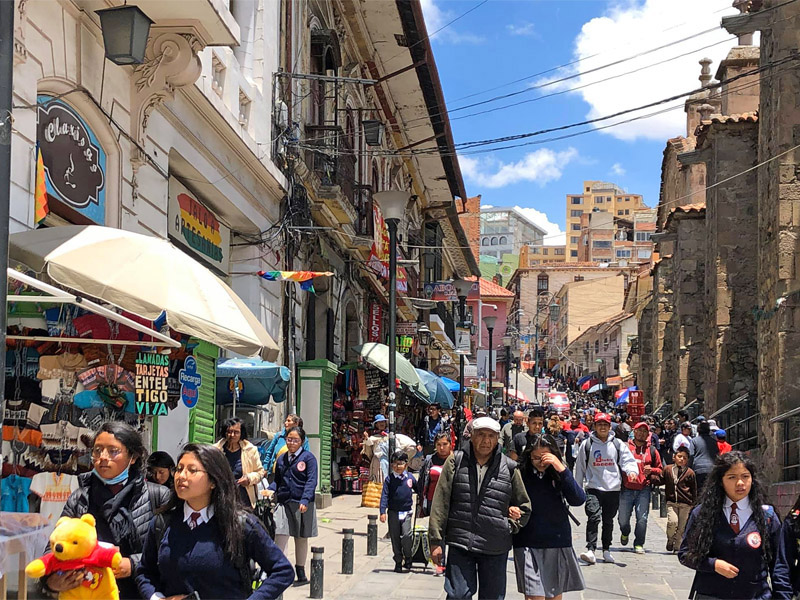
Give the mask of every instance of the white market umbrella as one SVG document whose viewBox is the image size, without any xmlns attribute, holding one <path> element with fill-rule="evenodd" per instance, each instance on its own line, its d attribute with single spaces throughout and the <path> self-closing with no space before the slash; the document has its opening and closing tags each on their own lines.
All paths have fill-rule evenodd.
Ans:
<svg viewBox="0 0 800 600">
<path fill-rule="evenodd" d="M 422 382 L 414 366 L 404 357 L 395 351 L 396 358 L 395 367 L 397 379 L 421 395 L 425 398 L 429 398 L 430 396 L 428 391 Z M 368 342 L 361 345 L 353 347 L 353 350 L 359 353 L 362 358 L 385 373 L 389 373 L 389 354 L 390 350 L 389 346 L 381 343 Z"/>
<path fill-rule="evenodd" d="M 20 262 L 40 273 L 45 272 L 57 284 L 102 300 L 148 319 L 155 320 L 164 311 L 169 327 L 246 356 L 259 355 L 266 360 L 275 361 L 278 355 L 278 346 L 256 317 L 232 289 L 207 268 L 166 240 L 123 230 L 93 225 L 54 227 L 13 234 L 9 239 L 9 258 Z"/>
</svg>

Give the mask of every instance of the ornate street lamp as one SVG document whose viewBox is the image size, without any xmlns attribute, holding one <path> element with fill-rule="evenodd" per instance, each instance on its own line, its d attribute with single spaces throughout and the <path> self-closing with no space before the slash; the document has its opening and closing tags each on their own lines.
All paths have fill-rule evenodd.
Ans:
<svg viewBox="0 0 800 600">
<path fill-rule="evenodd" d="M 511 346 L 513 339 L 511 335 L 507 332 L 502 338 L 502 341 L 505 352 L 505 404 L 508 405 L 509 396 L 508 391 L 510 384 Z"/>
<path fill-rule="evenodd" d="M 493 406 L 492 379 L 492 360 L 493 338 L 493 332 L 497 318 L 496 316 L 484 316 L 483 321 L 484 325 L 487 327 L 489 339 L 488 370 L 488 379 L 487 400 L 489 409 Z"/>
<path fill-rule="evenodd" d="M 432 338 L 432 332 L 428 326 L 428 325 L 423 322 L 418 325 L 417 330 L 417 335 L 421 346 L 426 347 L 430 345 Z"/>
<path fill-rule="evenodd" d="M 389 310 L 390 314 L 389 327 L 389 371 L 388 375 L 389 395 L 388 415 L 389 421 L 389 456 L 391 457 L 396 448 L 395 435 L 396 388 L 396 289 L 397 267 L 397 227 L 404 214 L 406 205 L 410 197 L 407 192 L 399 191 L 385 191 L 374 194 L 373 198 L 378 203 L 387 225 L 389 236 Z"/>
<path fill-rule="evenodd" d="M 131 4 L 122 6 L 95 11 L 100 18 L 106 58 L 118 65 L 122 66 L 143 63 L 150 28 L 153 21 L 137 6 Z"/>
</svg>

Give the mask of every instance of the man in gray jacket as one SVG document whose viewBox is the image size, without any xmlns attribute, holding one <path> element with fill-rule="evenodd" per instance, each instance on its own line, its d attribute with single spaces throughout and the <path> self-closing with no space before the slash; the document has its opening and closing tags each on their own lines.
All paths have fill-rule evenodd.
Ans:
<svg viewBox="0 0 800 600">
<path fill-rule="evenodd" d="M 598 413 L 594 418 L 594 432 L 581 445 L 576 457 L 575 468 L 575 479 L 581 486 L 585 478 L 587 527 L 586 534 L 587 550 L 579 555 L 581 559 L 591 565 L 595 564 L 599 523 L 602 521 L 602 541 L 603 559 L 607 564 L 615 562 L 610 550 L 613 533 L 613 523 L 618 511 L 622 477 L 626 476 L 631 483 L 637 480 L 639 472 L 638 465 L 626 442 L 617 439 L 611 431 L 611 417 L 605 413 Z"/>
<path fill-rule="evenodd" d="M 527 523 L 531 510 L 531 504 L 515 462 L 503 455 L 498 445 L 500 430 L 499 423 L 490 417 L 481 417 L 473 421 L 471 443 L 465 450 L 450 456 L 445 463 L 434 494 L 429 525 L 429 534 L 434 564 L 441 564 L 444 544 L 448 544 L 448 556 L 445 577 L 445 589 L 448 598 L 504 598 L 506 587 L 506 564 L 512 544 L 512 535 Z"/>
</svg>

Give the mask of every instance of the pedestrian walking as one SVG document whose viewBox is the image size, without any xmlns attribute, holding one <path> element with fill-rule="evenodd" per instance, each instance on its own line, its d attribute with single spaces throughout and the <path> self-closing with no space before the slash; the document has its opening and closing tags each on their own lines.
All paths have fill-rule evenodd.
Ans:
<svg viewBox="0 0 800 600">
<path fill-rule="evenodd" d="M 528 412 L 527 421 L 527 431 L 516 434 L 513 440 L 513 448 L 509 455 L 514 460 L 518 460 L 524 451 L 529 440 L 543 432 L 544 424 L 544 412 L 539 408 L 535 408 Z"/>
<path fill-rule="evenodd" d="M 389 474 L 389 446 L 388 421 L 384 415 L 379 414 L 374 417 L 372 436 L 365 431 L 362 449 L 363 454 L 370 463 L 370 469 L 369 473 L 370 481 L 381 484 Z M 401 450 L 410 458 L 416 455 L 417 449 L 417 443 L 405 434 L 395 434 L 396 449 Z"/>
<path fill-rule="evenodd" d="M 231 473 L 227 459 L 219 449 L 207 444 L 187 444 L 180 455 L 175 473 L 175 494 L 163 513 L 149 528 L 140 565 L 137 570 L 136 579 L 141 599 L 165 598 L 175 600 L 182 598 L 263 600 L 276 598 L 291 585 L 294 575 L 290 563 L 273 542 L 260 522 L 251 514 L 243 510 L 238 500 L 239 488 Z M 259 588 L 253 589 L 254 575 L 250 568 L 250 560 L 258 564 L 265 576 L 259 579 Z M 165 526 L 161 531 L 158 523 L 162 519 Z"/>
<path fill-rule="evenodd" d="M 791 598 L 791 585 L 775 567 L 780 538 L 781 523 L 773 508 L 766 504 L 766 490 L 760 478 L 754 461 L 743 452 L 733 451 L 718 457 L 701 494 L 700 504 L 691 511 L 678 555 L 681 564 L 696 571 L 689 597 L 700 599 L 712 598 L 721 599 Z"/>
<path fill-rule="evenodd" d="M 527 494 L 532 500 L 532 512 L 527 524 L 513 537 L 514 559 L 518 591 L 525 595 L 526 600 L 545 598 L 560 599 L 563 593 L 584 590 L 585 584 L 572 544 L 572 534 L 569 516 L 569 506 L 580 506 L 586 501 L 586 495 L 565 465 L 556 442 L 549 434 L 536 434 L 527 446 L 520 460 L 520 470 Z"/>
<path fill-rule="evenodd" d="M 266 449 L 262 462 L 265 472 L 268 476 L 272 477 L 274 473 L 277 460 L 282 454 L 286 452 L 286 444 L 285 440 L 286 434 L 289 430 L 295 427 L 303 427 L 302 419 L 296 414 L 290 414 L 286 416 L 284 423 L 284 428 L 273 437 Z M 310 450 L 307 440 L 302 448 L 305 450 Z"/>
<path fill-rule="evenodd" d="M 595 565 L 599 526 L 602 520 L 602 542 L 603 560 L 608 563 L 615 562 L 610 550 L 613 534 L 613 524 L 619 508 L 620 491 L 623 476 L 627 476 L 629 482 L 637 480 L 639 472 L 637 464 L 627 444 L 617 439 L 611 431 L 611 417 L 606 413 L 598 413 L 594 419 L 594 432 L 581 445 L 576 459 L 575 478 L 582 485 L 585 479 L 587 498 L 585 508 L 587 517 L 586 540 L 586 551 L 580 554 L 580 558 L 590 565 Z"/>
<path fill-rule="evenodd" d="M 244 506 L 255 507 L 256 499 L 256 487 L 266 474 L 257 448 L 247 440 L 247 430 L 243 421 L 236 416 L 223 421 L 221 429 L 225 437 L 216 443 L 216 447 L 222 450 L 232 470 L 238 486 L 240 498 Z"/>
<path fill-rule="evenodd" d="M 620 543 L 624 546 L 628 545 L 631 528 L 631 516 L 635 510 L 636 525 L 634 531 L 634 552 L 638 554 L 645 554 L 644 549 L 652 490 L 654 486 L 661 485 L 662 465 L 660 456 L 656 449 L 651 442 L 651 437 L 649 426 L 644 422 L 638 422 L 633 429 L 634 439 L 628 442 L 628 446 L 638 466 L 638 476 L 634 482 L 623 478 L 619 506 L 619 515 L 618 520 L 621 532 Z"/>
<path fill-rule="evenodd" d="M 554 414 L 549 418 L 546 428 L 546 432 L 555 440 L 562 457 L 566 455 L 567 439 L 562 430 L 563 425 L 559 416 Z"/>
<path fill-rule="evenodd" d="M 435 438 L 441 432 L 445 431 L 445 426 L 444 421 L 441 415 L 441 406 L 437 403 L 432 403 L 427 408 L 427 414 L 420 423 L 419 427 L 416 433 L 417 442 L 418 442 L 417 450 L 421 452 L 426 456 L 434 452 Z"/>
<path fill-rule="evenodd" d="M 516 463 L 501 453 L 499 446 L 500 425 L 494 419 L 484 417 L 474 419 L 470 446 L 447 459 L 435 491 L 429 525 L 429 536 L 434 564 L 441 564 L 445 543 L 448 547 L 445 580 L 445 589 L 448 599 L 468 599 L 476 596 L 482 599 L 504 599 L 506 590 L 506 565 L 509 551 L 512 547 L 512 535 L 528 522 L 531 505 Z"/>
<path fill-rule="evenodd" d="M 705 421 L 701 421 L 697 427 L 697 436 L 692 440 L 691 455 L 691 464 L 696 476 L 698 490 L 702 490 L 706 479 L 713 469 L 714 461 L 719 453 L 716 436 L 711 435 L 709 423 Z"/>
<path fill-rule="evenodd" d="M 442 472 L 443 466 L 447 459 L 452 453 L 452 446 L 449 433 L 443 432 L 436 435 L 435 443 L 435 452 L 427 456 L 419 473 L 417 487 L 420 516 L 426 517 L 430 515 L 430 509 L 437 484 Z"/>
<path fill-rule="evenodd" d="M 688 422 L 683 422 L 681 425 L 680 430 L 673 438 L 672 447 L 673 453 L 677 451 L 678 448 L 685 447 L 689 449 L 691 455 L 693 447 L 692 440 L 692 425 Z"/>
<path fill-rule="evenodd" d="M 525 414 L 520 410 L 516 410 L 512 416 L 512 420 L 501 427 L 500 441 L 503 453 L 511 456 L 514 451 L 513 441 L 515 436 L 526 431 L 525 421 Z"/>
<path fill-rule="evenodd" d="M 672 464 L 673 460 L 672 458 L 674 453 L 673 446 L 674 439 L 678 432 L 677 429 L 677 425 L 674 419 L 667 419 L 664 421 L 663 440 L 660 444 L 660 450 L 662 454 L 662 461 L 665 465 Z"/>
<path fill-rule="evenodd" d="M 162 451 L 156 451 L 149 455 L 147 459 L 147 473 L 146 475 L 147 481 L 165 486 L 171 490 L 174 489 L 173 472 L 174 474 L 175 463 L 171 456 L 166 452 Z"/>
<path fill-rule="evenodd" d="M 411 569 L 412 539 L 412 522 L 413 492 L 417 482 L 412 475 L 406 471 L 408 460 L 407 455 L 401 451 L 396 451 L 391 458 L 391 472 L 384 482 L 380 505 L 380 521 L 384 523 L 388 522 L 389 536 L 391 540 L 395 565 L 394 571 L 399 573 Z"/>
<path fill-rule="evenodd" d="M 777 550 L 775 570 L 775 578 L 791 586 L 793 599 L 800 595 L 800 498 L 799 496 L 783 523 L 781 529 L 781 541 Z"/>
<path fill-rule="evenodd" d="M 717 439 L 717 443 L 719 454 L 723 454 L 729 452 L 733 449 L 731 444 L 727 442 L 726 437 L 726 431 L 723 429 L 718 429 L 714 432 Z"/>
<path fill-rule="evenodd" d="M 689 450 L 682 446 L 673 456 L 674 464 L 666 466 L 664 470 L 665 496 L 667 503 L 667 538 L 666 551 L 671 552 L 677 552 L 681 542 L 689 515 L 697 500 L 697 489 L 694 471 L 688 467 L 689 459 Z"/>
<path fill-rule="evenodd" d="M 91 446 L 93 471 L 78 476 L 79 488 L 70 495 L 60 516 L 76 518 L 88 513 L 95 517 L 98 541 L 118 546 L 123 558 L 119 567 L 114 569 L 121 600 L 140 599 L 134 576 L 136 568 L 140 560 L 144 540 L 156 510 L 167 504 L 170 498 L 170 491 L 165 487 L 146 481 L 144 471 L 145 446 L 139 432 L 124 422 L 113 421 L 104 423 L 98 429 Z M 52 597 L 79 587 L 84 580 L 85 570 L 79 569 L 55 573 L 41 580 L 45 589 Z"/>
<path fill-rule="evenodd" d="M 302 448 L 303 443 L 306 439 L 305 433 L 299 426 L 289 430 L 286 435 L 287 452 L 280 457 L 276 466 L 275 479 L 268 489 L 275 494 L 278 506 L 274 514 L 276 527 L 275 534 L 275 541 L 280 550 L 286 554 L 289 537 L 293 538 L 295 546 L 295 554 L 296 586 L 309 583 L 305 572 L 308 550 L 308 539 L 318 536 L 315 502 L 318 466 L 317 460 L 311 452 Z"/>
<path fill-rule="evenodd" d="M 632 428 L 628 421 L 629 420 L 629 416 L 625 411 L 619 415 L 619 422 L 614 430 L 615 437 L 618 439 L 627 443 L 629 440 L 632 432 Z"/>
</svg>

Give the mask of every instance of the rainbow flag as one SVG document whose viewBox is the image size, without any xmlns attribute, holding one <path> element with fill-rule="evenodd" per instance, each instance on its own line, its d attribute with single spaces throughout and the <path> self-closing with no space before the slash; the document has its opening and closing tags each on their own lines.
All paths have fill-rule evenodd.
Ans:
<svg viewBox="0 0 800 600">
<path fill-rule="evenodd" d="M 257 275 L 269 281 L 276 281 L 285 280 L 299 282 L 302 290 L 307 291 L 314 292 L 313 282 L 313 278 L 323 276 L 334 276 L 333 272 L 296 271 L 295 271 L 259 271 Z"/>
<path fill-rule="evenodd" d="M 39 148 L 37 143 L 37 152 L 36 169 L 34 194 L 35 204 L 35 224 L 41 223 L 49 213 L 49 209 L 46 182 L 46 178 L 41 150 Z"/>
</svg>

